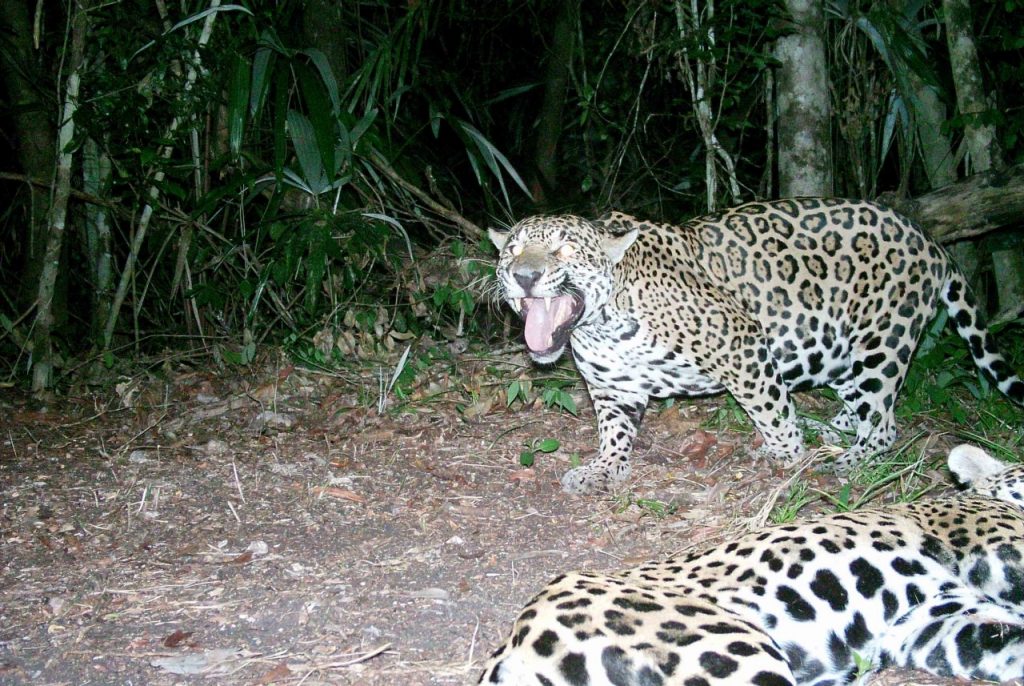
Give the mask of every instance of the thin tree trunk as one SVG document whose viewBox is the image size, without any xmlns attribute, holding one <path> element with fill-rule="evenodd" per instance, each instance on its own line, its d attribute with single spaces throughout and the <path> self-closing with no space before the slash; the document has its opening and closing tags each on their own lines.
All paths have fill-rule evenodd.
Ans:
<svg viewBox="0 0 1024 686">
<path fill-rule="evenodd" d="M 109 210 L 104 206 L 88 204 L 85 209 L 86 221 L 85 225 L 86 255 L 92 288 L 92 308 L 90 329 L 94 340 L 101 340 L 103 313 L 109 312 L 113 278 L 111 244 L 112 239 L 109 221 Z M 112 171 L 110 159 L 93 138 L 87 138 L 83 146 L 83 191 L 97 197 L 107 197 Z"/>
<path fill-rule="evenodd" d="M 970 0 L 942 0 L 951 68 L 956 91 L 958 109 L 965 118 L 965 135 L 970 157 L 968 174 L 982 172 L 1002 166 L 1002 152 L 997 140 L 994 126 L 982 122 L 978 116 L 991 109 L 986 96 L 974 37 Z"/>
<path fill-rule="evenodd" d="M 579 8 L 577 2 L 564 2 L 558 4 L 557 16 L 552 29 L 550 47 L 547 58 L 544 95 L 538 119 L 534 159 L 536 171 L 530 186 L 534 201 L 543 206 L 547 201 L 547 191 L 556 189 L 558 164 L 557 148 L 562 131 L 562 120 L 569 79 L 569 67 L 573 56 L 575 40 L 575 22 Z"/>
<path fill-rule="evenodd" d="M 782 196 L 832 195 L 833 187 L 828 78 L 824 41 L 824 20 L 822 2 L 818 0 L 785 0 L 792 32 L 777 39 L 774 54 L 781 64 L 776 73 L 776 91 L 778 134 L 779 191 Z"/>
<path fill-rule="evenodd" d="M 965 140 L 968 150 L 968 172 L 983 172 L 1003 167 L 1003 154 L 993 125 L 982 121 L 980 115 L 992 109 L 985 90 L 974 37 L 970 0 L 943 0 L 943 7 L 951 69 L 956 90 L 958 110 L 965 119 Z M 992 250 L 992 264 L 995 277 L 998 309 L 995 319 L 1012 318 L 1021 309 L 1018 294 L 1024 292 L 1024 270 L 1018 253 L 1022 250 L 1022 241 L 1006 240 L 998 243 Z M 972 264 L 966 262 L 965 267 L 969 275 Z"/>
<path fill-rule="evenodd" d="M 83 60 L 87 17 L 84 8 L 73 2 L 69 6 L 71 29 L 71 39 L 68 75 L 58 140 L 59 142 L 55 185 L 46 246 L 38 287 L 36 316 L 33 334 L 33 368 L 32 391 L 38 393 L 52 386 L 54 364 L 52 344 L 52 330 L 54 321 L 53 300 L 55 286 L 60 266 L 60 257 L 68 203 L 71 190 L 71 178 L 73 154 L 69 147 L 74 137 L 74 116 L 77 106 Z"/>
<path fill-rule="evenodd" d="M 679 54 L 679 68 L 688 88 L 694 113 L 704 142 L 706 199 L 707 211 L 716 210 L 718 201 L 719 164 L 722 168 L 733 202 L 740 202 L 740 190 L 733 159 L 721 143 L 716 132 L 718 121 L 712 107 L 713 92 L 717 87 L 717 64 L 715 56 L 715 32 L 711 28 L 706 32 L 707 40 L 705 54 L 693 59 L 685 47 Z M 714 0 L 705 0 L 703 10 L 697 0 L 690 0 L 688 9 L 681 0 L 676 0 L 675 7 L 677 29 L 685 45 L 688 40 L 694 40 L 703 33 L 703 24 L 713 24 L 714 12 Z"/>
<path fill-rule="evenodd" d="M 0 30 L 9 49 L 0 50 L 0 65 L 9 100 L 8 104 L 13 114 L 13 127 L 17 140 L 17 159 L 23 173 L 30 179 L 48 184 L 52 180 L 55 169 L 57 143 L 52 106 L 42 95 L 33 44 L 33 23 L 28 8 L 34 4 L 19 0 L 0 1 Z M 20 277 L 20 291 L 17 298 L 19 306 L 29 308 L 38 294 L 39 277 L 42 271 L 50 219 L 50 189 L 29 183 L 28 188 L 31 203 L 27 239 Z"/>
</svg>

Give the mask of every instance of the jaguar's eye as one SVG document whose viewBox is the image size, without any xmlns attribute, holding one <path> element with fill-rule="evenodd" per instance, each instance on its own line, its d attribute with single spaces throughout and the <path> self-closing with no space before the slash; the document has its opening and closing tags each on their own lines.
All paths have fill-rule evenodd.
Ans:
<svg viewBox="0 0 1024 686">
<path fill-rule="evenodd" d="M 513 257 L 517 257 L 521 255 L 524 249 L 522 244 L 516 244 L 511 247 L 510 251 Z"/>
<path fill-rule="evenodd" d="M 576 250 L 576 245 L 569 243 L 567 243 L 560 246 L 555 252 L 556 257 L 563 260 L 568 258 L 575 254 Z"/>
</svg>

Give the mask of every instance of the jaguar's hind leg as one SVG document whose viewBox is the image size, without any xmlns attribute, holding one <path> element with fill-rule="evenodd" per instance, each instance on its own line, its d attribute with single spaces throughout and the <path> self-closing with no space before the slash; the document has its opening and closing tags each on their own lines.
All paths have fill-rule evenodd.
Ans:
<svg viewBox="0 0 1024 686">
<path fill-rule="evenodd" d="M 854 442 L 850 449 L 838 458 L 834 466 L 838 473 L 847 473 L 862 458 L 888 449 L 895 441 L 897 435 L 894 412 L 895 399 L 904 379 L 910 360 L 912 349 L 908 347 L 893 348 L 885 344 L 880 336 L 875 336 L 856 347 L 851 357 L 851 365 L 844 375 L 829 385 L 836 391 L 845 406 L 831 421 L 831 425 L 841 432 L 855 432 Z"/>
<path fill-rule="evenodd" d="M 885 644 L 900 645 L 897 653 L 881 655 L 882 663 L 928 670 L 937 675 L 999 682 L 1024 677 L 1024 615 L 970 589 L 963 588 L 945 592 L 913 608 L 898 620 Z"/>
</svg>

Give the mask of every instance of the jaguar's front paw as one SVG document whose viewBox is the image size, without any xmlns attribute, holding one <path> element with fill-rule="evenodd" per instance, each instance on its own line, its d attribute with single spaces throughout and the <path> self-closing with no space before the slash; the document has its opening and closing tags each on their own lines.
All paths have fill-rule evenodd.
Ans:
<svg viewBox="0 0 1024 686">
<path fill-rule="evenodd" d="M 589 464 L 569 470 L 561 480 L 562 489 L 567 493 L 574 494 L 591 494 L 607 491 L 627 480 L 630 473 L 630 468 L 627 462 L 618 469 L 611 469 L 601 464 Z"/>
</svg>

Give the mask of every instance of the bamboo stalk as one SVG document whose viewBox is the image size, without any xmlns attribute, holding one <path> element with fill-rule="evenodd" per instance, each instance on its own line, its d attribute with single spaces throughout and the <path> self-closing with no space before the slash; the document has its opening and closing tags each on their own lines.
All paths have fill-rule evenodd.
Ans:
<svg viewBox="0 0 1024 686">
<path fill-rule="evenodd" d="M 159 187 L 165 176 L 164 169 L 157 169 L 147 194 L 149 199 L 142 209 L 131 246 L 121 273 L 121 277 L 104 330 L 103 339 L 104 348 L 109 349 L 120 310 L 125 298 L 134 273 L 134 269 L 152 216 L 154 205 L 159 195 Z M 186 80 L 182 96 L 189 94 L 198 76 L 196 67 L 200 62 L 200 56 L 197 49 L 187 69 Z M 214 20 L 219 12 L 210 12 L 205 18 L 198 44 L 201 49 L 209 42 Z M 183 121 L 180 116 L 175 116 L 164 135 L 164 139 L 171 140 Z M 173 148 L 167 144 L 160 153 L 165 160 L 170 158 Z M 220 6 L 220 0 L 211 0 L 210 9 Z"/>
</svg>

